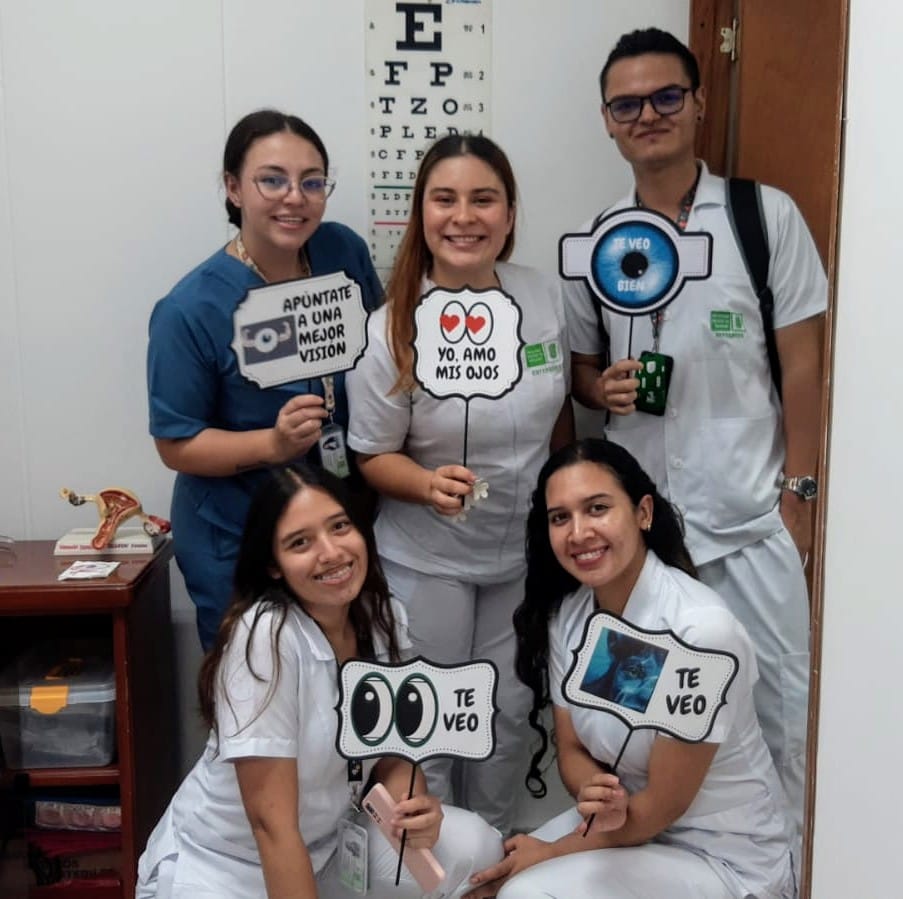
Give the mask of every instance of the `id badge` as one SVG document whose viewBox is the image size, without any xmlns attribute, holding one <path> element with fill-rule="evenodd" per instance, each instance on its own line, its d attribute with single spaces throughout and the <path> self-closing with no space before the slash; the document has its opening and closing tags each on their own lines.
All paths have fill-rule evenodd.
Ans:
<svg viewBox="0 0 903 899">
<path fill-rule="evenodd" d="M 665 411 L 669 387 L 674 367 L 674 361 L 673 357 L 656 352 L 644 351 L 639 358 L 642 368 L 636 375 L 640 383 L 635 404 L 637 410 L 662 417 Z"/>
<path fill-rule="evenodd" d="M 339 425 L 333 423 L 325 426 L 322 430 L 318 443 L 322 467 L 340 478 L 347 478 L 350 473 L 347 452 L 343 430 Z"/>
<path fill-rule="evenodd" d="M 338 853 L 339 857 L 339 879 L 344 886 L 358 894 L 366 894 L 368 887 L 368 833 L 364 828 L 347 819 L 342 819 L 339 823 L 338 835 L 339 839 Z"/>
</svg>

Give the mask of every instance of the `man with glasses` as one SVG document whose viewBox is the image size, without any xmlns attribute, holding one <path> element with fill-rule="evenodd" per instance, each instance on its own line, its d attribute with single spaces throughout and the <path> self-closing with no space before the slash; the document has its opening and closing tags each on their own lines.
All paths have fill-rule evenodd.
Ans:
<svg viewBox="0 0 903 899">
<path fill-rule="evenodd" d="M 757 712 L 797 823 L 802 823 L 808 680 L 809 611 L 803 565 L 809 549 L 820 425 L 822 332 L 828 285 L 809 231 L 790 197 L 773 188 L 761 186 L 761 203 L 770 249 L 769 285 L 774 295 L 774 328 L 782 381 L 782 401 L 771 377 L 760 305 L 731 225 L 724 183 L 695 158 L 694 141 L 706 107 L 696 58 L 675 36 L 654 28 L 622 35 L 601 71 L 602 113 L 607 132 L 633 170 L 635 188 L 605 213 L 640 206 L 667 216 L 680 230 L 712 234 L 711 276 L 686 282 L 677 297 L 661 311 L 632 318 L 602 309 L 582 281 L 565 282 L 574 396 L 586 406 L 607 411 L 607 435 L 630 450 L 684 517 L 687 541 L 702 580 L 718 592 L 745 626 L 757 648 L 760 678 L 756 688 Z M 673 358 L 673 372 L 661 415 L 638 409 L 640 350 Z"/>
</svg>

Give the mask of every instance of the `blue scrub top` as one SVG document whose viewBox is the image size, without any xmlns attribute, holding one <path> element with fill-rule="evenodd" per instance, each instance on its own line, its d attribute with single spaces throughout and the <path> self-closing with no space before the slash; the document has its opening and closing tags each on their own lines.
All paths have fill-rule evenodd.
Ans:
<svg viewBox="0 0 903 899">
<path fill-rule="evenodd" d="M 231 343 L 233 338 L 233 312 L 250 288 L 263 286 L 262 278 L 222 248 L 186 276 L 155 306 L 150 320 L 147 371 L 151 434 L 156 438 L 173 439 L 189 438 L 209 427 L 238 431 L 272 427 L 282 406 L 293 395 L 310 393 L 323 396 L 322 380 L 303 380 L 265 389 L 241 376 Z M 251 471 L 227 477 L 204 477 L 179 473 L 173 498 L 173 522 L 194 514 L 237 537 L 241 534 L 250 500 L 262 471 Z M 370 311 L 380 304 L 383 292 L 363 240 L 343 224 L 323 222 L 306 245 L 313 276 L 343 271 L 360 284 L 365 307 Z M 348 411 L 343 373 L 335 376 L 336 422 L 347 428 Z M 194 537 L 184 532 L 173 531 L 176 543 Z M 308 458 L 318 455 L 315 446 Z"/>
</svg>

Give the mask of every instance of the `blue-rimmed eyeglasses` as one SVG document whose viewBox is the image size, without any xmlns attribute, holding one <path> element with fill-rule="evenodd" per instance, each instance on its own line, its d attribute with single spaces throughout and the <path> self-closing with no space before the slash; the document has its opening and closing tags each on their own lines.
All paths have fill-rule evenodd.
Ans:
<svg viewBox="0 0 903 899">
<path fill-rule="evenodd" d="M 297 181 L 283 174 L 275 173 L 269 173 L 256 176 L 252 179 L 262 197 L 266 200 L 279 200 L 287 197 L 295 186 L 309 201 L 322 202 L 326 200 L 334 190 L 336 182 L 332 179 L 319 175 L 308 176 Z"/>
<path fill-rule="evenodd" d="M 616 97 L 604 104 L 614 121 L 618 123 L 629 123 L 638 120 L 641 116 L 644 105 L 648 101 L 656 113 L 662 116 L 674 115 L 684 108 L 686 94 L 692 92 L 692 88 L 675 85 L 669 85 L 644 96 L 632 96 L 628 95 Z"/>
</svg>

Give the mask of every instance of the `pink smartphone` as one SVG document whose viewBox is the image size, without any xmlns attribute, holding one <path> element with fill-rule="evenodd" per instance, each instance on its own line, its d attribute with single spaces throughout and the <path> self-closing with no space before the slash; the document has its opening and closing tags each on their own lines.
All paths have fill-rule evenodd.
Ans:
<svg viewBox="0 0 903 899">
<path fill-rule="evenodd" d="M 445 878 L 445 871 L 429 849 L 415 849 L 405 845 L 403 863 L 423 891 L 429 893 L 438 888 Z M 400 840 L 394 836 L 390 824 L 397 804 L 382 784 L 376 783 L 363 799 L 363 808 L 380 829 L 396 852 L 400 852 Z"/>
</svg>

